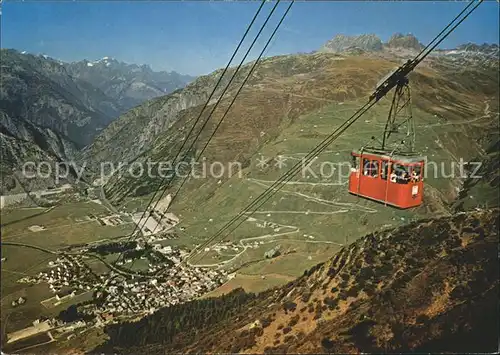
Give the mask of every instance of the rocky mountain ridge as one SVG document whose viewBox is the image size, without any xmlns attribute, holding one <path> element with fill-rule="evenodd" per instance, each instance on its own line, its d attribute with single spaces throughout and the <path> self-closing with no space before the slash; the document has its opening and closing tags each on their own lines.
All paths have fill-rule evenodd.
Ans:
<svg viewBox="0 0 500 355">
<path fill-rule="evenodd" d="M 387 57 L 326 53 L 317 53 L 308 55 L 281 56 L 265 59 L 254 73 L 242 92 L 242 97 L 231 110 L 234 124 L 227 124 L 229 131 L 225 131 L 226 123 L 215 138 L 222 143 L 218 152 L 214 151 L 217 143 L 211 143 L 206 152 L 218 157 L 248 159 L 250 146 L 242 144 L 226 148 L 237 136 L 240 143 L 259 144 L 265 139 L 272 139 L 276 128 L 288 119 L 293 121 L 302 114 L 316 110 L 330 103 L 356 99 L 371 93 L 377 81 L 394 68 L 394 56 Z M 216 72 L 197 80 L 182 90 L 140 106 L 131 111 L 108 127 L 85 152 L 86 159 L 97 155 L 97 161 L 120 161 L 125 162 L 150 158 L 154 161 L 169 160 L 169 152 L 175 150 L 174 146 L 182 143 L 183 136 L 199 113 L 210 89 L 204 85 L 214 85 L 220 72 Z M 487 68 L 471 68 L 465 73 L 458 73 L 449 65 L 429 72 L 418 70 L 411 76 L 416 79 L 415 104 L 426 111 L 431 110 L 434 115 L 439 114 L 443 98 L 433 97 L 431 93 L 440 86 L 448 88 L 455 94 L 446 97 L 464 103 L 469 100 L 466 96 L 481 92 L 486 95 L 482 101 L 494 94 L 493 84 L 494 80 L 489 74 L 482 74 Z M 125 178 L 119 183 L 123 186 L 115 186 L 116 181 L 111 181 L 107 187 L 111 197 L 116 194 L 119 200 L 128 194 L 135 195 L 139 185 L 150 185 L 148 180 L 132 181 Z M 216 111 L 211 122 L 220 117 L 232 94 L 238 87 L 240 80 L 236 79 L 223 102 Z M 476 77 L 469 88 L 451 84 L 453 80 L 460 82 L 468 75 Z M 248 129 L 243 135 L 241 127 L 258 130 L 251 134 Z M 213 109 L 213 101 L 204 115 Z M 259 138 L 261 131 L 267 132 L 266 136 Z M 447 114 L 453 114 L 454 109 L 448 109 Z M 199 96 L 204 87 L 205 97 Z M 212 122 L 206 129 L 210 132 Z M 248 71 L 249 64 L 243 68 Z M 465 112 L 458 115 L 466 117 Z M 206 135 L 202 133 L 202 142 Z"/>
<path fill-rule="evenodd" d="M 86 82 L 71 77 L 62 64 L 52 59 L 20 53 L 14 50 L 2 49 L 0 54 L 2 83 L 0 91 L 0 125 L 2 141 L 2 194 L 7 193 L 19 192 L 19 186 L 14 181 L 14 171 L 21 171 L 24 163 L 29 162 L 36 163 L 47 162 L 52 165 L 61 161 L 72 161 L 77 150 L 92 142 L 95 135 L 119 115 L 120 110 L 118 105 L 101 91 Z M 23 179 L 29 189 L 53 184 L 53 177 L 42 182 L 37 179 L 26 180 L 22 175 L 17 177 Z"/>
<path fill-rule="evenodd" d="M 197 79 L 184 88 L 164 97 L 153 100 L 135 108 L 124 115 L 99 136 L 83 155 L 82 159 L 89 160 L 94 156 L 98 157 L 95 161 L 130 161 L 152 148 L 154 140 L 168 130 L 182 116 L 194 110 L 198 113 L 222 70 L 220 70 Z M 293 68 L 293 62 L 300 63 L 301 72 L 297 77 L 300 83 L 307 76 L 314 76 L 314 64 L 307 68 L 307 61 L 301 58 L 310 58 L 309 62 L 313 63 L 318 55 L 324 54 L 323 62 L 330 54 L 338 65 L 342 60 L 350 60 L 354 57 L 371 57 L 392 62 L 407 59 L 423 46 L 412 34 L 404 35 L 399 33 L 392 36 L 388 43 L 383 43 L 376 35 L 346 36 L 338 35 L 315 54 L 280 56 L 266 60 L 273 63 L 273 69 L 276 73 L 271 74 L 274 79 L 287 81 L 288 68 Z M 421 65 L 444 66 L 444 70 L 453 70 L 449 73 L 456 73 L 456 65 L 465 57 L 459 53 L 457 58 L 453 51 L 438 52 Z M 475 52 L 475 48 L 471 46 L 466 47 L 467 56 L 464 60 L 469 65 L 477 66 L 479 71 L 484 66 L 494 69 L 495 61 L 490 59 L 486 64 L 481 60 L 483 51 L 494 51 L 495 45 L 490 46 L 479 46 L 480 52 Z M 248 81 L 246 91 L 253 81 L 263 91 L 267 90 L 264 85 L 272 85 L 271 80 L 261 77 Z M 226 96 L 229 97 L 235 91 L 241 80 L 237 78 Z M 232 71 L 228 72 L 222 84 L 226 84 Z M 212 103 L 217 99 L 222 89 L 219 89 Z M 380 78 L 387 73 L 379 73 Z M 246 71 L 251 64 L 246 64 Z M 280 64 L 284 68 L 276 68 Z M 256 71 L 253 76 L 258 76 Z M 133 141 L 128 141 L 131 136 Z M 180 126 L 185 127 L 185 123 Z"/>
<path fill-rule="evenodd" d="M 2 67 L 2 85 L 0 93 L 0 127 L 3 140 L 2 147 L 5 152 L 2 168 L 6 180 L 2 182 L 2 192 L 9 192 L 16 185 L 11 172 L 35 157 L 37 162 L 46 161 L 53 163 L 60 161 L 73 161 L 78 151 L 92 142 L 95 136 L 130 107 L 154 97 L 164 95 L 181 86 L 193 78 L 172 72 L 155 72 L 147 65 L 140 66 L 123 63 L 111 58 L 107 58 L 94 62 L 85 61 L 72 63 L 65 63 L 44 55 L 35 55 L 10 49 L 1 49 Z M 38 186 L 40 182 L 35 179 L 31 183 L 26 181 L 28 187 L 32 183 Z M 41 185 L 52 185 L 54 181 L 45 181 Z"/>
<path fill-rule="evenodd" d="M 1 110 L 10 117 L 18 118 L 43 127 L 48 127 L 72 140 L 77 146 L 82 147 L 90 143 L 97 132 L 105 127 L 115 118 L 119 115 L 120 109 L 113 100 L 98 89 L 83 81 L 71 77 L 62 64 L 54 60 L 31 55 L 24 55 L 14 50 L 2 50 L 2 88 L 0 94 Z"/>
<path fill-rule="evenodd" d="M 351 49 L 356 48 L 365 51 L 379 51 L 383 50 L 383 44 L 379 37 L 374 34 L 364 34 L 356 36 L 350 36 L 339 34 L 332 39 L 325 43 L 319 50 L 320 52 L 335 53 L 341 53 Z"/>
<path fill-rule="evenodd" d="M 109 57 L 105 57 L 99 60 L 93 61 L 85 60 L 64 64 L 69 74 L 75 77 L 88 82 L 101 90 L 108 96 L 116 100 L 123 109 L 123 112 L 149 99 L 168 94 L 178 89 L 183 87 L 195 78 L 188 75 L 183 75 L 176 72 L 154 71 L 147 65 L 128 64 Z"/>
<path fill-rule="evenodd" d="M 343 53 L 350 52 L 356 49 L 363 52 L 382 52 L 385 50 L 409 50 L 416 53 L 425 47 L 412 33 L 404 34 L 400 33 L 396 33 L 391 36 L 389 40 L 385 43 L 375 34 L 348 35 L 338 34 L 324 44 L 318 51 L 329 53 Z M 436 49 L 430 56 L 443 55 L 455 55 L 459 54 L 466 55 L 484 55 L 498 58 L 498 54 L 499 44 L 480 44 L 469 43 L 460 45 L 455 48 L 447 49 Z"/>
<path fill-rule="evenodd" d="M 152 148 L 155 141 L 161 134 L 170 129 L 180 116 L 191 110 L 195 114 L 199 114 L 203 105 L 207 100 L 222 72 L 220 69 L 208 75 L 199 77 L 185 87 L 167 95 L 153 99 L 130 110 L 113 123 L 104 131 L 98 135 L 92 144 L 85 148 L 81 155 L 80 160 L 97 164 L 104 161 L 114 161 L 129 162 Z M 212 104 L 216 101 L 229 81 L 231 76 L 235 69 L 231 68 L 226 74 L 216 91 L 212 99 Z M 228 96 L 237 89 L 236 85 L 242 81 L 245 71 L 239 72 L 227 94 Z M 208 108 L 204 113 L 204 118 L 211 112 Z M 182 125 L 180 132 L 187 130 L 186 126 Z"/>
<path fill-rule="evenodd" d="M 397 33 L 392 36 L 386 44 L 387 47 L 396 48 L 400 48 L 413 49 L 418 51 L 424 48 L 424 45 L 418 41 L 418 40 L 414 35 L 410 34 L 405 35 L 401 33 Z"/>
</svg>

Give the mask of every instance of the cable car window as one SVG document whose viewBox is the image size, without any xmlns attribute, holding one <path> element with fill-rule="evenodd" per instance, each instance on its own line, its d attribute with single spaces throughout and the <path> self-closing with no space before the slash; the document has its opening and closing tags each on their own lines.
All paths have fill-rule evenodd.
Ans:
<svg viewBox="0 0 500 355">
<path fill-rule="evenodd" d="M 365 158 L 364 160 L 363 158 L 363 175 L 367 176 L 376 177 L 378 176 L 378 161 L 369 161 L 371 160 Z"/>
<path fill-rule="evenodd" d="M 370 164 L 370 160 L 365 158 L 364 160 L 363 158 L 363 175 L 368 175 L 369 170 L 368 169 Z"/>
<path fill-rule="evenodd" d="M 410 167 L 399 164 L 394 163 L 392 169 L 390 179 L 393 183 L 394 182 L 401 184 L 408 184 L 410 180 L 409 168 Z"/>
<path fill-rule="evenodd" d="M 389 162 L 385 160 L 383 160 L 381 164 L 381 178 L 385 180 L 387 180 L 389 164 Z"/>
</svg>

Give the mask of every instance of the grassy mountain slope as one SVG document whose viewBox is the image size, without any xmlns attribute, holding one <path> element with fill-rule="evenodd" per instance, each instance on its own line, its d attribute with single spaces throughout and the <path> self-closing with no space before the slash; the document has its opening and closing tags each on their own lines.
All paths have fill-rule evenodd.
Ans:
<svg viewBox="0 0 500 355">
<path fill-rule="evenodd" d="M 319 54 L 275 57 L 264 60 L 237 100 L 204 154 L 207 164 L 214 161 L 228 162 L 237 161 L 243 165 L 242 176 L 199 179 L 189 179 L 172 209 L 181 219 L 183 230 L 178 231 L 183 242 L 190 246 L 210 236 L 323 139 L 362 105 L 378 80 L 396 64 L 380 57 Z M 273 232 L 257 226 L 258 222 L 267 221 L 290 227 L 293 232 L 279 239 L 296 239 L 297 252 L 304 249 L 311 234 L 317 241 L 333 242 L 341 245 L 376 228 L 400 225 L 423 216 L 448 214 L 448 206 L 457 196 L 463 180 L 458 174 L 457 165 L 461 157 L 466 161 L 483 155 L 483 145 L 480 139 L 485 133 L 484 127 L 499 127 L 496 114 L 498 89 L 493 74 L 472 69 L 450 79 L 444 69 L 427 66 L 410 75 L 413 95 L 413 114 L 417 127 L 417 149 L 435 163 L 428 171 L 424 206 L 408 211 L 395 210 L 347 194 L 346 179 L 339 179 L 337 173 L 329 177 L 319 177 L 320 164 L 324 162 L 336 164 L 350 161 L 350 150 L 359 148 L 381 133 L 389 108 L 390 98 L 384 99 L 322 154 L 312 166 L 317 176 L 297 176 L 254 215 L 257 221 L 247 221 L 226 239 L 237 240 Z M 201 107 L 179 111 L 170 128 L 156 139 L 152 147 L 138 156 L 136 160 L 168 161 L 177 150 Z M 147 194 L 157 187 L 160 179 L 132 178 L 124 174 L 121 178 L 112 177 L 105 187 L 107 196 L 119 204 L 133 202 L 136 207 L 148 199 Z M 199 151 L 230 102 L 227 98 L 217 109 L 197 147 Z M 312 261 L 298 259 L 298 264 L 312 266 L 326 257 L 313 257 Z M 281 155 L 285 158 L 286 168 L 277 169 L 274 159 Z M 256 164 L 262 156 L 270 164 L 262 169 Z M 326 246 L 318 243 L 315 254 Z M 125 198 L 133 195 L 143 196 L 135 199 Z M 243 263 L 246 259 L 240 258 L 235 263 Z M 471 76 L 479 79 L 471 83 Z M 175 185 L 169 192 L 177 191 Z M 189 152 L 187 159 L 195 153 Z"/>
<path fill-rule="evenodd" d="M 209 75 L 202 76 L 182 89 L 177 90 L 170 94 L 150 100 L 132 109 L 108 126 L 82 153 L 81 160 L 98 166 L 102 162 L 119 162 L 126 163 L 133 160 L 139 155 L 153 148 L 155 140 L 169 132 L 176 135 L 176 127 L 172 127 L 188 110 L 194 118 L 200 111 L 202 106 L 208 98 L 218 80 L 222 70 L 218 70 Z M 213 102 L 219 97 L 224 87 L 228 82 L 235 69 L 230 69 L 213 96 Z M 236 76 L 234 82 L 242 82 L 243 73 Z M 234 87 L 228 93 L 236 91 Z"/>
<path fill-rule="evenodd" d="M 474 170 L 475 177 L 470 177 L 465 180 L 459 193 L 457 201 L 454 202 L 453 207 L 454 211 L 462 211 L 471 209 L 475 207 L 485 208 L 499 206 L 500 193 L 499 189 L 500 183 L 500 132 L 497 125 L 490 126 L 492 127 L 485 126 L 485 134 L 481 143 L 485 148 L 483 154 L 473 159 L 475 163 L 467 168 L 472 172 Z"/>
<path fill-rule="evenodd" d="M 421 220 L 399 228 L 374 232 L 343 248 L 329 260 L 310 269 L 301 277 L 280 288 L 262 293 L 255 297 L 238 296 L 239 302 L 228 302 L 223 311 L 227 316 L 212 316 L 201 322 L 188 322 L 197 309 L 211 310 L 210 305 L 218 301 L 208 299 L 202 304 L 194 302 L 161 310 L 137 323 L 114 325 L 106 329 L 110 339 L 99 351 L 126 353 L 203 352 L 282 353 L 423 352 L 453 352 L 457 351 L 490 352 L 497 350 L 498 323 L 496 319 L 498 312 L 498 230 L 499 210 L 461 213 L 449 217 Z M 179 319 L 182 332 L 167 326 L 171 319 L 168 314 L 186 314 Z M 232 308 L 240 310 L 233 315 Z"/>
<path fill-rule="evenodd" d="M 264 60 L 235 103 L 225 121 L 209 146 L 205 155 L 208 160 L 220 160 L 247 159 L 254 155 L 264 144 L 271 145 L 283 129 L 298 127 L 303 122 L 307 125 L 305 114 L 320 116 L 322 107 L 328 110 L 330 115 L 342 112 L 344 116 L 352 113 L 372 89 L 377 80 L 394 66 L 393 62 L 377 58 L 363 57 L 345 57 L 329 54 L 277 57 Z M 457 125 L 458 129 L 464 129 L 470 116 L 484 121 L 472 126 L 471 135 L 479 133 L 475 127 L 494 117 L 491 106 L 497 92 L 495 78 L 479 72 L 465 73 L 460 77 L 449 79 L 447 71 L 424 68 L 411 76 L 415 108 L 422 111 L 415 115 L 417 122 L 426 120 L 426 123 Z M 173 117 L 167 116 L 169 122 L 174 124 L 161 135 L 147 134 L 158 139 L 151 147 L 132 148 L 116 144 L 113 149 L 127 152 L 130 148 L 138 152 L 145 151 L 138 157 L 124 154 L 130 160 L 141 159 L 166 160 L 171 156 L 170 151 L 177 151 L 173 145 L 181 140 L 202 107 L 193 107 L 179 112 Z M 138 115 L 130 125 L 123 121 L 133 119 L 126 116 L 114 123 L 130 135 L 137 132 L 128 145 L 133 146 L 141 135 L 135 124 L 142 124 L 141 118 L 148 115 Z M 109 183 L 110 194 L 119 199 L 136 189 L 138 184 L 147 184 L 148 181 L 125 180 L 121 183 L 128 186 L 128 190 L 113 191 L 115 182 Z M 229 97 L 217 108 L 198 146 L 199 150 L 229 103 Z M 383 128 L 378 125 L 384 123 L 386 106 L 377 113 L 377 121 L 365 122 L 364 127 L 376 133 Z M 322 135 L 335 128 L 335 117 L 330 117 L 330 126 L 324 126 L 321 133 L 307 132 L 301 135 Z M 162 105 L 157 101 L 149 104 L 146 112 L 153 115 L 160 113 Z M 458 132 L 451 130 L 443 140 L 456 140 Z M 417 141 L 428 133 L 420 129 Z M 349 108 L 339 107 L 345 102 L 353 102 Z M 419 145 L 420 150 L 425 151 L 425 143 Z M 470 76 L 474 77 L 474 84 L 470 85 Z M 155 131 L 160 132 L 169 127 L 165 126 Z M 369 141 L 371 134 L 361 138 Z M 476 140 L 477 136 L 472 136 L 470 143 Z M 175 100 L 167 96 L 164 100 Z M 381 104 L 388 104 L 387 99 Z M 451 147 L 455 150 L 460 147 Z"/>
</svg>

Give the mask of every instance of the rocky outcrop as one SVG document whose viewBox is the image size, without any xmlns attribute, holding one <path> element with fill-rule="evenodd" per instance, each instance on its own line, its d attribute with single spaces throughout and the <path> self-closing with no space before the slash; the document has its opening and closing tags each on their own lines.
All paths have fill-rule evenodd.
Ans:
<svg viewBox="0 0 500 355">
<path fill-rule="evenodd" d="M 335 53 L 339 53 L 355 49 L 366 51 L 381 51 L 383 48 L 382 42 L 379 37 L 373 34 L 367 34 L 356 36 L 349 36 L 338 34 L 331 40 L 327 41 L 319 51 L 322 52 Z"/>
<path fill-rule="evenodd" d="M 457 46 L 456 50 L 460 51 L 473 52 L 481 53 L 489 55 L 494 55 L 498 56 L 499 52 L 499 45 L 497 44 L 489 44 L 485 43 L 480 45 L 472 43 L 469 43 Z"/>
<path fill-rule="evenodd" d="M 399 48 L 419 50 L 423 49 L 424 47 L 413 34 L 409 34 L 405 35 L 400 33 L 395 33 L 397 34 L 392 35 L 386 45 L 391 48 Z"/>
</svg>

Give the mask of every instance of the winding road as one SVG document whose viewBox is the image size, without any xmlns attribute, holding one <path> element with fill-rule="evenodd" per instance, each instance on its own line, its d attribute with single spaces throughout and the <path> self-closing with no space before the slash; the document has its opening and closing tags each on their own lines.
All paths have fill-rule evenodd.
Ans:
<svg viewBox="0 0 500 355">
<path fill-rule="evenodd" d="M 187 262 L 189 266 L 194 267 L 220 267 L 224 265 L 233 261 L 245 252 L 252 245 L 246 244 L 250 242 L 255 241 L 267 240 L 266 244 L 273 242 L 289 242 L 314 243 L 332 244 L 335 245 L 342 246 L 342 244 L 330 241 L 313 240 L 291 239 L 288 238 L 278 239 L 275 238 L 286 235 L 298 233 L 300 230 L 297 226 L 284 225 L 273 222 L 272 223 L 280 227 L 285 228 L 289 228 L 293 229 L 292 231 L 282 232 L 280 233 L 268 234 L 261 236 L 244 238 L 239 240 L 239 246 L 243 248 L 243 250 L 235 255 L 230 259 L 222 261 L 217 263 L 211 264 L 193 264 L 188 260 Z M 252 220 L 256 221 L 267 222 L 264 220 L 254 219 Z"/>
</svg>

